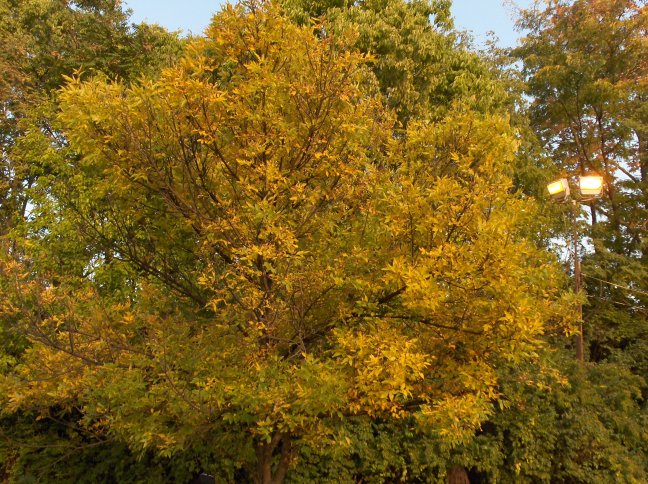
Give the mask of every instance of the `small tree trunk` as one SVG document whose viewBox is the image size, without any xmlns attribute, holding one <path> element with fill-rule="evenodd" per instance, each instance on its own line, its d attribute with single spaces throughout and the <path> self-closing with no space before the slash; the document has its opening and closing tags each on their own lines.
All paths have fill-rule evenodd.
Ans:
<svg viewBox="0 0 648 484">
<path fill-rule="evenodd" d="M 292 455 L 292 445 L 290 436 L 288 434 L 276 433 L 272 438 L 270 442 L 260 442 L 256 444 L 257 468 L 255 479 L 255 484 L 280 484 L 284 481 L 290 462 Z M 273 459 L 278 456 L 278 460 L 273 471 Z"/>
<path fill-rule="evenodd" d="M 468 474 L 465 468 L 458 466 L 454 466 L 448 471 L 447 482 L 449 484 L 471 484 L 469 479 Z"/>
</svg>

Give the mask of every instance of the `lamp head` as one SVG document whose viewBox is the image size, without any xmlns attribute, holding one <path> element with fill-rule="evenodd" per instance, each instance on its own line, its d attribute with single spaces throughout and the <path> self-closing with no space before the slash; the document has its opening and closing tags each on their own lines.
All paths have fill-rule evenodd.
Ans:
<svg viewBox="0 0 648 484">
<path fill-rule="evenodd" d="M 553 201 L 563 201 L 569 199 L 570 191 L 568 181 L 565 177 L 551 183 L 547 187 L 548 191 Z"/>
<path fill-rule="evenodd" d="M 579 176 L 579 185 L 581 196 L 586 197 L 596 197 L 600 196 L 603 186 L 603 177 L 596 175 L 589 175 L 585 176 Z"/>
</svg>

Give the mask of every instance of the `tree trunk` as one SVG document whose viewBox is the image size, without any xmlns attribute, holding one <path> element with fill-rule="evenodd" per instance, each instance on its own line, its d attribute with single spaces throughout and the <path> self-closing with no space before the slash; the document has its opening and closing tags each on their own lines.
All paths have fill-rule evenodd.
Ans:
<svg viewBox="0 0 648 484">
<path fill-rule="evenodd" d="M 460 466 L 454 466 L 448 471 L 447 482 L 449 484 L 471 484 L 469 479 L 468 474 L 465 468 Z"/>
<path fill-rule="evenodd" d="M 282 433 L 276 433 L 272 438 L 270 442 L 258 442 L 255 447 L 257 459 L 257 470 L 255 478 L 255 484 L 279 484 L 283 483 L 289 466 L 292 455 L 292 443 L 289 435 Z M 277 461 L 273 467 L 273 460 Z"/>
</svg>

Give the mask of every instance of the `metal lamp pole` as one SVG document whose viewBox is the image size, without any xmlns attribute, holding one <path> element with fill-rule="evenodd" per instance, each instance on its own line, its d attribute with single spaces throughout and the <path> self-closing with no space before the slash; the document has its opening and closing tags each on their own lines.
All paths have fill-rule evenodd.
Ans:
<svg viewBox="0 0 648 484">
<path fill-rule="evenodd" d="M 582 288 L 581 266 L 579 252 L 579 239 L 577 225 L 576 221 L 578 212 L 576 200 L 572 200 L 572 227 L 573 249 L 574 272 L 575 282 L 575 293 L 578 294 Z M 583 312 L 582 303 L 579 301 L 577 305 L 577 314 L 579 327 L 579 331 L 576 337 L 576 357 L 579 362 L 584 362 L 584 345 L 583 322 Z"/>
</svg>

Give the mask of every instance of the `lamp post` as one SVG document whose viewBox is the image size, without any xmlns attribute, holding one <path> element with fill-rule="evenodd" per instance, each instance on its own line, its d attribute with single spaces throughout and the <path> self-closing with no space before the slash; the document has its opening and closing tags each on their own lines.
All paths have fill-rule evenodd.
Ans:
<svg viewBox="0 0 648 484">
<path fill-rule="evenodd" d="M 599 197 L 602 191 L 603 185 L 603 177 L 596 175 L 579 176 L 578 184 L 580 195 L 578 198 L 571 196 L 569 182 L 567 178 L 562 178 L 549 184 L 547 188 L 552 200 L 559 203 L 566 203 L 571 202 L 572 210 L 572 214 L 571 218 L 572 224 L 573 252 L 574 275 L 575 279 L 575 289 L 576 293 L 580 292 L 582 288 L 581 264 L 579 253 L 579 236 L 576 223 L 578 215 L 578 204 L 587 202 L 595 199 Z M 580 362 L 584 362 L 584 343 L 582 309 L 582 305 L 580 302 L 577 307 L 577 312 L 579 319 L 579 333 L 576 338 L 576 357 Z"/>
</svg>

